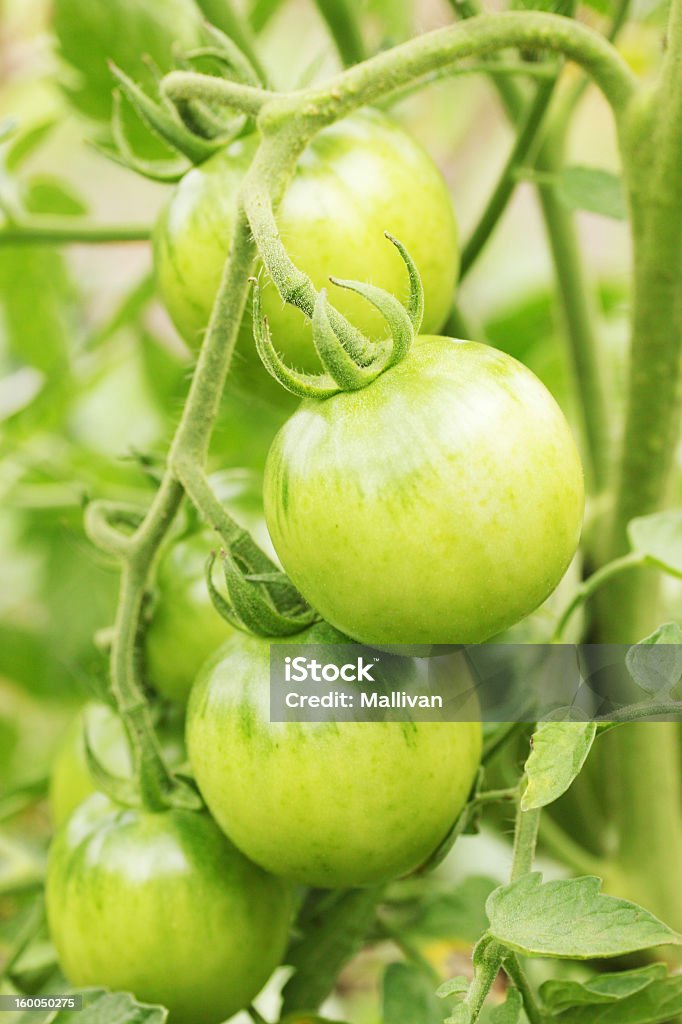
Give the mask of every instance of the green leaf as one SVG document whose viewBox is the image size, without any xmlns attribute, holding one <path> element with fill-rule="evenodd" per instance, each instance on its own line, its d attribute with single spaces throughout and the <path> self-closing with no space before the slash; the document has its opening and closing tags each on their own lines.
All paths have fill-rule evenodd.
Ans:
<svg viewBox="0 0 682 1024">
<path fill-rule="evenodd" d="M 32 125 L 13 134 L 7 146 L 5 157 L 5 165 L 9 171 L 16 171 L 40 146 L 55 127 L 56 121 L 51 118 Z"/>
<path fill-rule="evenodd" d="M 10 404 L 6 411 L 12 414 L 19 413 L 22 426 L 28 416 L 38 418 L 41 426 L 62 425 L 61 413 L 73 392 L 70 354 L 71 340 L 75 332 L 75 293 L 62 254 L 40 246 L 22 248 L 4 247 L 0 250 L 0 316 L 8 361 L 15 372 L 24 371 L 23 376 L 16 380 L 16 387 L 25 386 L 27 400 L 12 408 Z M 26 372 L 29 368 L 40 373 L 40 380 L 34 374 L 32 379 Z M 39 394 L 41 402 L 34 401 Z"/>
<path fill-rule="evenodd" d="M 417 1021 L 421 1024 L 441 1024 L 443 1015 L 442 1007 L 435 993 L 432 980 L 415 966 L 405 963 L 394 963 L 387 966 L 383 979 L 383 1024 L 413 1024 Z"/>
<path fill-rule="evenodd" d="M 532 738 L 532 749 L 525 766 L 525 772 L 528 780 L 521 804 L 523 811 L 546 806 L 559 798 L 570 786 L 581 770 L 589 753 L 596 734 L 596 724 L 592 722 L 571 722 L 552 721 L 539 723 L 537 729 Z"/>
<path fill-rule="evenodd" d="M 671 574 L 682 577 L 682 509 L 678 508 L 630 520 L 627 530 L 631 548 Z"/>
<path fill-rule="evenodd" d="M 109 993 L 102 991 L 89 991 L 84 991 L 84 1009 L 77 1014 L 78 1024 L 164 1024 L 168 1019 L 168 1011 L 162 1007 L 138 1003 L 129 993 Z M 60 1011 L 49 1024 L 73 1024 L 74 1013 L 70 1011 Z"/>
<path fill-rule="evenodd" d="M 442 984 L 436 989 L 436 994 L 439 999 L 443 999 L 453 995 L 461 995 L 467 993 L 469 988 L 469 982 L 467 978 L 463 976 L 455 976 Z"/>
<path fill-rule="evenodd" d="M 494 1008 L 490 1014 L 490 1024 L 518 1024 L 521 1016 L 522 1008 L 522 1000 L 519 992 L 514 988 L 510 988 L 506 997 L 505 1003 Z"/>
<path fill-rule="evenodd" d="M 315 900 L 317 893 L 311 890 L 310 899 L 313 904 L 313 912 L 298 921 L 300 934 L 290 947 L 284 962 L 294 967 L 294 973 L 283 988 L 283 1015 L 294 1011 L 317 1009 L 332 990 L 340 970 L 363 946 L 368 932 L 375 920 L 377 903 L 381 894 L 377 889 L 351 890 L 323 898 L 319 907 Z"/>
<path fill-rule="evenodd" d="M 666 944 L 682 945 L 682 937 L 641 907 L 628 901 L 600 893 L 601 880 L 593 876 L 543 883 L 540 873 L 532 873 L 509 885 L 500 887 L 491 894 L 486 905 L 492 935 L 506 946 L 524 955 L 582 959 L 614 957 Z"/>
<path fill-rule="evenodd" d="M 594 1005 L 581 1005 L 568 1008 L 557 1018 L 560 1024 L 667 1024 L 672 1020 L 677 1019 L 682 1011 L 682 976 L 677 975 L 661 980 L 656 980 L 639 991 L 610 1004 Z"/>
<path fill-rule="evenodd" d="M 75 216 L 86 214 L 88 210 L 87 204 L 69 185 L 54 177 L 47 175 L 35 175 L 29 180 L 26 201 L 26 208 L 32 213 L 41 214 Z"/>
<path fill-rule="evenodd" d="M 428 939 L 447 939 L 451 941 L 459 940 L 468 943 L 475 943 L 488 926 L 485 911 L 485 903 L 489 895 L 497 886 L 497 882 L 490 878 L 482 876 L 471 876 L 453 890 L 446 892 L 427 892 L 410 915 L 397 919 L 396 927 L 409 934 Z"/>
<path fill-rule="evenodd" d="M 541 984 L 540 993 L 547 1008 L 554 1013 L 560 1013 L 573 1006 L 610 1004 L 631 996 L 643 990 L 654 981 L 659 980 L 667 975 L 666 964 L 656 963 L 644 967 L 628 971 L 603 974 L 596 974 L 586 982 L 555 980 L 551 980 Z"/>
<path fill-rule="evenodd" d="M 650 635 L 628 650 L 626 657 L 626 665 L 630 674 L 639 687 L 648 693 L 663 698 L 670 698 L 674 689 L 682 679 L 682 628 L 676 623 L 668 623 L 660 626 Z M 653 652 L 649 649 L 652 645 L 656 648 Z"/>
<path fill-rule="evenodd" d="M 572 166 L 563 169 L 558 176 L 556 189 L 558 197 L 570 210 L 583 210 L 618 220 L 625 220 L 627 211 L 621 178 L 602 169 L 580 166 Z"/>
<path fill-rule="evenodd" d="M 584 4 L 594 10 L 599 14 L 606 15 L 610 12 L 612 5 L 612 0 L 583 0 Z"/>
<path fill-rule="evenodd" d="M 471 1012 L 469 1007 L 465 1004 L 461 1004 L 454 1007 L 449 1015 L 445 1020 L 444 1024 L 471 1024 Z"/>
</svg>

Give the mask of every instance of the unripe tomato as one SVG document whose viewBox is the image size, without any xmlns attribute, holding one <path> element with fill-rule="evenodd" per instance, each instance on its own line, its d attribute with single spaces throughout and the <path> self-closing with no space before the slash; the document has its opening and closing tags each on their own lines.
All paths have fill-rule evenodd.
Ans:
<svg viewBox="0 0 682 1024">
<path fill-rule="evenodd" d="M 549 392 L 529 370 L 506 354 L 482 345 L 437 337 L 420 338 L 405 359 L 362 390 L 340 393 L 324 401 L 306 400 L 278 433 L 267 459 L 264 492 L 267 525 L 282 565 L 302 594 L 325 619 L 359 643 L 480 643 L 526 616 L 550 594 L 566 571 L 578 545 L 583 513 L 583 479 L 578 453 L 565 418 Z"/>
<path fill-rule="evenodd" d="M 306 149 L 277 212 L 278 226 L 289 255 L 318 288 L 327 285 L 329 275 L 368 281 L 402 298 L 409 290 L 404 262 L 383 235 L 388 230 L 407 247 L 421 274 L 425 292 L 425 330 L 438 330 L 449 311 L 458 271 L 457 228 L 445 183 L 428 154 L 390 119 L 374 111 L 364 111 L 323 130 Z M 158 222 L 155 234 L 155 265 L 162 297 L 178 330 L 188 343 L 195 347 L 207 323 L 234 229 L 238 190 L 255 151 L 255 137 L 242 139 L 190 172 L 182 180 Z M 319 368 L 309 322 L 298 310 L 284 305 L 270 282 L 265 283 L 263 301 L 277 349 L 296 367 L 313 370 Z M 386 324 L 374 308 L 356 295 L 335 288 L 332 301 L 363 333 L 386 336 Z M 233 371 L 237 384 L 261 390 L 272 386 L 257 359 L 249 325 L 245 324 Z"/>
<path fill-rule="evenodd" d="M 220 547 L 220 539 L 207 529 L 187 536 L 172 544 L 161 559 L 156 576 L 156 600 L 152 618 L 145 636 L 145 666 L 148 679 L 157 691 L 172 700 L 186 703 L 193 682 L 203 662 L 232 632 L 232 628 L 215 609 L 208 591 L 205 576 L 206 561 L 211 551 Z M 240 524 L 251 531 L 261 547 L 271 549 L 262 514 L 262 481 L 259 475 L 245 470 L 232 470 L 212 475 L 211 482 L 216 494 Z"/>
<path fill-rule="evenodd" d="M 55 837 L 49 855 L 46 895 L 49 926 L 62 970 L 74 987 L 99 986 L 132 992 L 140 1001 L 162 1004 L 170 1010 L 169 1024 L 218 1024 L 249 1004 L 284 956 L 291 911 L 291 894 L 288 886 L 251 863 L 226 838 L 207 814 L 177 809 L 156 813 L 118 808 L 99 793 L 81 805 Z"/>
<path fill-rule="evenodd" d="M 332 888 L 370 885 L 405 874 L 424 863 L 447 834 L 467 799 L 481 756 L 480 722 L 366 722 L 270 723 L 270 642 L 310 643 L 339 642 L 339 634 L 319 625 L 283 642 L 235 634 L 206 666 L 191 693 L 187 727 L 188 752 L 195 778 L 213 816 L 239 849 L 267 870 L 307 885 Z"/>
<path fill-rule="evenodd" d="M 85 730 L 87 725 L 89 741 L 94 752 L 104 767 L 114 776 L 125 777 L 132 774 L 131 753 L 122 721 L 113 709 L 105 704 L 89 702 L 74 717 L 62 739 L 53 762 L 49 791 L 49 801 L 52 820 L 55 826 L 61 825 L 81 802 L 98 790 L 88 767 L 85 745 Z M 170 766 L 177 766 L 185 759 L 181 721 L 176 717 L 162 721 L 158 727 L 163 753 Z"/>
</svg>

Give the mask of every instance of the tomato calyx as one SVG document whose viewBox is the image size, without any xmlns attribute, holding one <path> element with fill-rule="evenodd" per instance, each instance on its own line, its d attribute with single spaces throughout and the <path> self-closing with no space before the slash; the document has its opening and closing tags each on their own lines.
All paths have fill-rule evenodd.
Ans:
<svg viewBox="0 0 682 1024">
<path fill-rule="evenodd" d="M 152 811 L 162 811 L 171 808 L 199 811 L 205 806 L 192 777 L 177 772 L 160 772 L 155 750 L 148 736 L 141 738 L 141 754 L 132 777 L 116 775 L 105 765 L 96 752 L 92 742 L 89 724 L 86 716 L 83 725 L 83 741 L 87 767 L 97 790 L 103 793 L 118 806 L 131 809 L 146 809 Z M 128 728 L 129 723 L 124 716 L 124 722 Z"/>
<path fill-rule="evenodd" d="M 314 346 L 324 370 L 322 374 L 304 373 L 287 366 L 278 353 L 272 339 L 267 318 L 262 313 L 259 280 L 253 277 L 253 325 L 255 342 L 260 357 L 267 370 L 282 386 L 299 397 L 323 399 L 343 391 L 359 390 L 370 384 L 381 374 L 404 359 L 422 323 L 424 308 L 424 291 L 419 273 L 405 246 L 386 231 L 385 236 L 397 249 L 406 266 L 409 279 L 409 294 L 405 305 L 389 292 L 368 283 L 331 277 L 332 284 L 358 294 L 378 310 L 390 330 L 390 339 L 375 342 L 363 336 L 328 303 L 326 288 L 318 292 L 312 315 L 312 331 Z"/>
<path fill-rule="evenodd" d="M 217 556 L 213 552 L 207 561 L 206 572 L 207 587 L 214 605 L 219 614 L 233 626 L 241 631 L 264 637 L 290 636 L 300 632 L 318 621 L 320 617 L 293 587 L 287 576 L 283 572 L 251 573 L 228 551 L 221 551 L 220 555 L 227 594 L 227 600 L 220 592 L 213 581 L 213 568 Z"/>
<path fill-rule="evenodd" d="M 163 93 L 161 72 L 152 62 L 148 61 L 159 85 L 159 98 L 153 98 L 111 60 L 109 68 L 118 85 L 113 95 L 112 116 L 112 132 L 114 148 L 100 147 L 106 156 L 142 176 L 166 183 L 176 183 L 193 167 L 223 149 L 251 127 L 248 115 L 240 114 L 227 120 L 217 115 L 205 102 L 176 99 L 172 101 Z M 177 59 L 180 67 L 192 69 L 194 61 L 210 62 L 219 69 L 220 75 L 235 82 L 260 89 L 263 84 L 250 61 L 229 37 L 208 23 L 203 27 L 209 42 L 192 50 Z M 124 100 L 128 103 L 138 118 L 154 137 L 159 138 L 178 154 L 179 158 L 149 160 L 138 157 L 130 140 L 123 111 Z"/>
</svg>

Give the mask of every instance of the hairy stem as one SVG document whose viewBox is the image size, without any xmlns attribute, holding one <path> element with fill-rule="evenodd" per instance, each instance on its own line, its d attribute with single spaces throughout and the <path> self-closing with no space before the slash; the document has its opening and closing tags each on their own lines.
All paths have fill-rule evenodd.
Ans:
<svg viewBox="0 0 682 1024">
<path fill-rule="evenodd" d="M 529 1024 L 544 1024 L 546 1018 L 535 997 L 521 964 L 520 957 L 512 952 L 505 956 L 503 965 L 506 973 L 522 997 L 524 1007 Z"/>
<path fill-rule="evenodd" d="M 513 858 L 510 882 L 515 881 L 532 870 L 539 829 L 541 810 L 537 809 L 522 811 L 519 801 L 514 837 Z"/>
<path fill-rule="evenodd" d="M 201 100 L 211 103 L 219 103 L 245 114 L 256 116 L 266 104 L 275 94 L 258 88 L 229 80 L 190 71 L 173 71 L 164 77 L 161 87 L 164 94 L 172 101 L 182 101 Z"/>
</svg>

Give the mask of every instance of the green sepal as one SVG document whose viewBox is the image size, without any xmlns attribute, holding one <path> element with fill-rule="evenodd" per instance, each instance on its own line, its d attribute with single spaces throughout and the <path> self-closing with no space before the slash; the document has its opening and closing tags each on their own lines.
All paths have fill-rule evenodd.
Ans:
<svg viewBox="0 0 682 1024">
<path fill-rule="evenodd" d="M 206 807 L 194 779 L 191 775 L 179 771 L 172 774 L 172 785 L 167 798 L 168 806 L 179 809 L 201 811 Z"/>
<path fill-rule="evenodd" d="M 267 320 L 262 314 L 259 282 L 253 277 L 253 328 L 256 347 L 265 368 L 286 389 L 301 398 L 327 399 L 340 391 L 358 390 L 372 383 L 379 375 L 405 358 L 421 325 L 424 307 L 423 289 L 417 268 L 403 244 L 386 232 L 386 237 L 396 246 L 406 266 L 410 283 L 408 299 L 405 305 L 389 292 L 367 283 L 330 277 L 331 283 L 361 295 L 382 314 L 390 330 L 391 339 L 376 343 L 365 337 L 328 302 L 325 288 L 317 294 L 312 311 L 313 342 L 325 372 L 320 374 L 303 373 L 286 365 L 274 348 Z M 294 298 L 287 299 L 310 316 L 309 307 L 298 303 Z"/>
<path fill-rule="evenodd" d="M 422 280 L 417 267 L 405 246 L 396 238 L 386 231 L 384 236 L 396 247 L 404 262 L 408 273 L 410 289 L 405 308 L 411 321 L 416 335 L 421 329 L 424 313 L 424 292 Z"/>
<path fill-rule="evenodd" d="M 352 358 L 342 340 L 343 335 L 339 329 L 333 330 L 330 320 L 326 289 L 322 289 L 318 295 L 315 303 L 312 320 L 312 335 L 316 351 L 324 368 L 341 390 L 348 391 L 361 389 L 375 379 L 382 370 L 385 365 L 361 366 Z"/>
<path fill-rule="evenodd" d="M 189 58 L 198 57 L 208 57 L 214 59 L 231 73 L 228 77 L 232 80 L 255 87 L 263 87 L 264 83 L 251 61 L 230 37 L 216 26 L 206 22 L 204 26 L 205 31 L 216 45 L 196 48 L 185 55 Z"/>
<path fill-rule="evenodd" d="M 193 134 L 170 111 L 164 104 L 154 101 L 128 76 L 111 61 L 110 68 L 122 92 L 137 114 L 150 130 L 169 146 L 185 156 L 194 164 L 199 164 L 221 148 L 219 144 L 202 138 Z M 121 118 L 114 111 L 114 124 Z M 118 125 L 117 136 L 122 134 Z"/>
<path fill-rule="evenodd" d="M 130 808 L 138 808 L 142 806 L 142 802 L 138 788 L 134 779 L 115 776 L 106 769 L 95 753 L 90 742 L 87 721 L 83 731 L 84 744 L 87 766 L 96 787 L 118 805 Z"/>
<path fill-rule="evenodd" d="M 249 575 L 230 554 L 222 552 L 221 557 L 228 596 L 227 600 L 218 590 L 213 581 L 213 569 L 216 557 L 213 552 L 206 563 L 206 581 L 211 600 L 219 614 L 236 629 L 265 637 L 288 636 L 300 632 L 319 619 L 318 614 L 309 608 L 297 592 L 297 604 L 292 607 L 291 596 L 286 592 L 294 589 L 283 572 Z M 286 598 L 286 610 L 282 610 L 280 598 Z"/>
<path fill-rule="evenodd" d="M 296 612 L 292 610 L 284 613 L 278 609 L 267 586 L 247 579 L 235 560 L 227 553 L 222 553 L 222 559 L 224 576 L 229 598 L 237 615 L 249 632 L 266 637 L 289 636 L 302 631 L 320 618 L 301 598 L 300 609 Z"/>
<path fill-rule="evenodd" d="M 398 299 L 386 291 L 371 284 L 331 277 L 331 281 L 334 285 L 359 294 L 379 311 L 388 325 L 391 333 L 392 343 L 387 353 L 385 342 L 380 349 L 384 357 L 378 372 L 382 372 L 401 361 L 408 353 L 414 338 L 414 328 L 410 317 L 406 309 Z"/>
<path fill-rule="evenodd" d="M 146 160 L 136 157 L 129 148 L 127 142 L 123 144 L 125 148 L 125 153 L 122 148 L 122 133 L 119 133 L 116 150 L 106 143 L 91 143 L 92 147 L 103 157 L 149 180 L 166 184 L 176 184 L 193 166 L 189 161 L 164 161 Z"/>
<path fill-rule="evenodd" d="M 324 398 L 339 393 L 341 389 L 329 374 L 319 375 L 303 373 L 288 367 L 282 360 L 274 348 L 267 320 L 261 313 L 260 288 L 257 279 L 253 278 L 253 329 L 255 344 L 260 358 L 267 371 L 288 391 L 300 398 Z"/>
<path fill-rule="evenodd" d="M 208 592 L 214 607 L 220 616 L 233 627 L 241 631 L 246 631 L 246 625 L 238 615 L 232 606 L 217 589 L 213 581 L 213 568 L 216 558 L 215 551 L 209 557 L 206 562 L 205 575 Z"/>
</svg>

